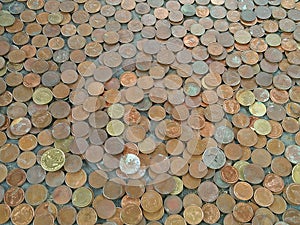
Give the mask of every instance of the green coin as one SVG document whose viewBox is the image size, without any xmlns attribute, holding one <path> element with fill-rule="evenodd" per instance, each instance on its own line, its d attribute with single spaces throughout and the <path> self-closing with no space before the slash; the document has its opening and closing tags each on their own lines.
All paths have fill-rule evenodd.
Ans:
<svg viewBox="0 0 300 225">
<path fill-rule="evenodd" d="M 181 12 L 186 16 L 194 16 L 196 12 L 196 10 L 195 6 L 188 4 L 184 4 L 181 8 Z"/>
<path fill-rule="evenodd" d="M 189 82 L 185 84 L 183 88 L 184 89 L 184 93 L 189 96 L 197 96 L 200 92 L 201 88 L 200 87 L 197 83 L 193 82 Z"/>
<path fill-rule="evenodd" d="M 125 110 L 124 106 L 118 103 L 114 103 L 116 104 L 111 105 L 107 110 L 108 115 L 113 119 L 118 119 L 122 118 L 125 112 Z"/>
<path fill-rule="evenodd" d="M 1 10 L 0 13 L 0 26 L 6 27 L 9 26 L 13 25 L 15 21 L 15 17 L 8 12 L 9 11 Z"/>
</svg>

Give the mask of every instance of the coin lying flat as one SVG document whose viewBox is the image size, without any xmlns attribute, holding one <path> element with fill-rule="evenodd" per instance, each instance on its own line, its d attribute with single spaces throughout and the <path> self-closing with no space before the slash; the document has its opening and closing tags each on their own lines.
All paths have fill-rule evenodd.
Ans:
<svg viewBox="0 0 300 225">
<path fill-rule="evenodd" d="M 55 148 L 52 148 L 43 153 L 43 154 L 41 158 L 41 166 L 47 171 L 53 172 L 58 170 L 63 167 L 63 166 L 65 162 L 65 155 L 63 151 L 59 149 Z"/>
</svg>

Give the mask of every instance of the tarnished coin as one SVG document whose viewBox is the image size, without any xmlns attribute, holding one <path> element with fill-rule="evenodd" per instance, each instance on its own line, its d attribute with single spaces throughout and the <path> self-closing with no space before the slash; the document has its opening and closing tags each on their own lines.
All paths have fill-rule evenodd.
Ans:
<svg viewBox="0 0 300 225">
<path fill-rule="evenodd" d="M 55 148 L 52 148 L 43 153 L 43 154 L 41 158 L 41 165 L 46 171 L 50 171 L 51 172 L 56 171 L 63 167 L 63 166 L 65 162 L 65 155 L 63 151 L 59 149 Z"/>
<path fill-rule="evenodd" d="M 9 12 L 5 10 L 1 10 L 0 13 L 0 26 L 7 27 L 13 25 L 15 21 L 15 17 L 9 13 Z"/>
<path fill-rule="evenodd" d="M 224 165 L 226 161 L 226 157 L 223 151 L 217 147 L 210 147 L 206 149 L 203 154 L 203 161 L 205 165 L 209 168 L 214 169 L 219 169 L 224 166 Z"/>
<path fill-rule="evenodd" d="M 231 128 L 224 126 L 220 126 L 216 128 L 214 136 L 215 140 L 219 143 L 223 144 L 227 144 L 233 141 L 234 137 L 234 134 Z"/>
</svg>

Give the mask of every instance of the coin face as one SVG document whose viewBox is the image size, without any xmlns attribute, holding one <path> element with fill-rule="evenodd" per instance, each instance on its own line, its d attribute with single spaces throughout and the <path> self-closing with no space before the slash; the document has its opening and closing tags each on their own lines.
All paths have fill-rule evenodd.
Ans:
<svg viewBox="0 0 300 225">
<path fill-rule="evenodd" d="M 212 169 L 219 169 L 224 166 L 224 165 L 226 161 L 226 157 L 222 150 L 221 150 L 217 147 L 210 147 L 205 150 L 203 154 L 203 161 L 206 166 Z"/>
<path fill-rule="evenodd" d="M 45 152 L 44 153 L 41 158 L 41 166 L 47 171 L 51 171 L 51 172 L 59 170 L 64 165 L 65 161 L 65 155 L 63 151 L 59 149 L 55 148 L 51 148 L 53 149 L 50 149 Z"/>
<path fill-rule="evenodd" d="M 52 101 L 53 95 L 50 89 L 49 88 L 41 87 L 37 89 L 36 88 L 35 92 L 34 92 L 32 97 L 34 102 L 39 105 L 43 105 L 47 104 Z"/>
<path fill-rule="evenodd" d="M 121 157 L 119 165 L 122 172 L 124 172 L 126 174 L 133 174 L 137 172 L 139 170 L 140 166 L 140 159 L 134 154 L 127 154 Z"/>
</svg>

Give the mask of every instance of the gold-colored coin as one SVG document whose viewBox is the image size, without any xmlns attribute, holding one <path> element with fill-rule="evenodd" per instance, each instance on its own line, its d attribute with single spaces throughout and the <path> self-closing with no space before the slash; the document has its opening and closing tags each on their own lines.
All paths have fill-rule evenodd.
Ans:
<svg viewBox="0 0 300 225">
<path fill-rule="evenodd" d="M 165 223 L 165 225 L 174 225 L 172 224 L 181 225 L 186 225 L 186 223 L 184 219 L 181 215 L 175 214 L 171 215 L 170 215 L 166 218 Z"/>
<path fill-rule="evenodd" d="M 164 213 L 164 207 L 161 207 L 158 211 L 154 212 L 150 212 L 144 211 L 144 216 L 147 220 L 151 221 L 155 221 L 159 220 L 163 217 Z"/>
<path fill-rule="evenodd" d="M 0 13 L 0 26 L 6 27 L 9 26 L 13 25 L 15 21 L 15 17 L 9 13 L 9 12 L 5 10 L 1 10 Z"/>
<path fill-rule="evenodd" d="M 200 223 L 203 220 L 204 214 L 201 208 L 202 207 L 200 207 L 196 205 L 191 205 L 187 207 L 186 207 L 183 213 L 183 215 L 187 223 L 191 225 L 195 225 Z"/>
<path fill-rule="evenodd" d="M 77 189 L 73 192 L 72 199 L 72 204 L 77 207 L 85 207 L 91 204 L 91 203 L 93 199 L 93 194 L 92 190 L 86 187 L 81 187 Z"/>
<path fill-rule="evenodd" d="M 64 139 L 56 139 L 54 143 L 55 148 L 57 148 L 61 150 L 66 153 L 70 151 L 70 147 L 72 142 L 73 142 L 74 138 L 73 136 L 70 136 Z"/>
<path fill-rule="evenodd" d="M 294 182 L 295 183 L 296 183 L 300 184 L 300 163 L 298 164 L 297 164 L 293 167 L 292 174 L 292 178 Z"/>
<path fill-rule="evenodd" d="M 169 194 L 176 195 L 180 194 L 183 190 L 183 182 L 179 177 L 173 176 L 174 181 L 175 179 L 175 185 L 176 183 L 175 189 Z"/>
<path fill-rule="evenodd" d="M 59 12 L 55 12 L 48 15 L 48 22 L 51 24 L 55 25 L 60 24 L 63 20 L 64 19 L 63 15 Z"/>
<path fill-rule="evenodd" d="M 34 92 L 32 98 L 35 103 L 39 105 L 44 105 L 49 103 L 53 99 L 53 95 L 51 90 L 49 88 L 43 87 L 39 87 L 41 88 L 37 88 Z"/>
<path fill-rule="evenodd" d="M 43 154 L 41 158 L 41 165 L 44 170 L 49 171 L 51 172 L 56 171 L 63 167 L 63 166 L 65 162 L 65 155 L 63 151 L 59 149 L 55 148 L 52 148 L 43 153 Z"/>
<path fill-rule="evenodd" d="M 118 103 L 114 103 L 116 104 L 112 104 L 107 110 L 107 112 L 110 117 L 110 118 L 115 119 L 119 119 L 123 117 L 125 110 L 124 106 Z"/>
<path fill-rule="evenodd" d="M 143 218 L 142 210 L 141 209 L 138 205 L 134 204 L 130 204 L 126 205 L 121 209 L 120 216 L 121 221 L 125 224 L 135 225 L 140 223 Z"/>
<path fill-rule="evenodd" d="M 270 133 L 272 129 L 272 127 L 268 120 L 263 119 L 259 119 L 255 121 L 253 125 L 254 126 L 254 130 L 255 130 L 257 134 L 262 135 L 266 135 Z"/>
<path fill-rule="evenodd" d="M 240 90 L 236 93 L 236 98 L 239 103 L 244 106 L 248 106 L 252 105 L 255 101 L 255 95 L 249 90 L 242 89 Z"/>
<path fill-rule="evenodd" d="M 112 120 L 107 124 L 106 128 L 107 132 L 112 136 L 118 136 L 122 134 L 125 128 L 125 125 L 119 120 Z"/>
<path fill-rule="evenodd" d="M 245 180 L 244 175 L 244 169 L 249 163 L 246 161 L 240 160 L 242 161 L 236 161 L 238 162 L 234 163 L 233 167 L 234 167 L 238 170 L 239 176 L 239 180 L 245 181 L 243 180 Z"/>
<path fill-rule="evenodd" d="M 255 102 L 255 103 L 249 106 L 249 110 L 252 115 L 255 116 L 260 117 L 265 115 L 266 111 L 266 106 L 261 102 Z"/>
<path fill-rule="evenodd" d="M 161 195 L 157 192 L 153 190 L 148 190 L 150 191 L 145 192 L 141 199 L 141 205 L 144 211 L 151 213 L 158 212 L 163 205 L 163 201 Z"/>
</svg>

